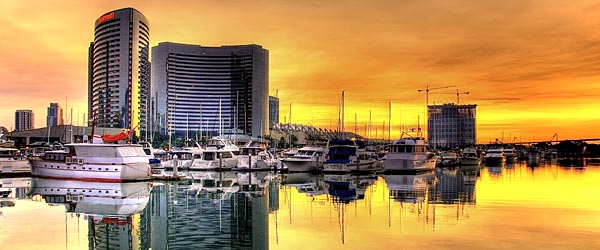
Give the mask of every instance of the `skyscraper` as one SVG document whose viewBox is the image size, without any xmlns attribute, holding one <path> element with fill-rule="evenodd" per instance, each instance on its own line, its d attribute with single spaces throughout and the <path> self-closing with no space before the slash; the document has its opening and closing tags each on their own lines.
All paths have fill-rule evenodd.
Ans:
<svg viewBox="0 0 600 250">
<path fill-rule="evenodd" d="M 269 96 L 269 129 L 272 129 L 274 125 L 279 123 L 279 97 Z"/>
<path fill-rule="evenodd" d="M 428 105 L 428 140 L 430 145 L 437 148 L 444 147 L 449 148 L 470 145 L 474 145 L 477 143 L 476 134 L 476 105 L 466 105 L 445 104 L 441 105 Z"/>
<path fill-rule="evenodd" d="M 47 127 L 62 125 L 64 124 L 63 111 L 61 107 L 60 107 L 58 103 L 50 103 L 50 105 L 47 110 Z"/>
<path fill-rule="evenodd" d="M 23 131 L 30 130 L 34 128 L 34 114 L 32 110 L 17 110 L 15 113 L 15 131 Z"/>
<path fill-rule="evenodd" d="M 137 131 L 146 129 L 146 119 L 150 90 L 149 33 L 149 23 L 145 16 L 133 8 L 126 8 L 108 12 L 101 16 L 95 21 L 94 42 L 90 43 L 89 54 L 89 62 L 88 97 L 90 120 L 95 119 L 96 126 L 115 128 L 134 128 L 138 127 Z"/>
<path fill-rule="evenodd" d="M 257 136 L 265 135 L 269 125 L 268 100 L 268 51 L 257 45 L 247 45 L 212 47 L 164 42 L 152 48 L 152 90 L 153 116 L 152 120 L 155 128 L 165 134 L 169 126 L 176 135 L 199 133 L 214 136 L 227 131 L 237 131 L 242 134 Z"/>
</svg>

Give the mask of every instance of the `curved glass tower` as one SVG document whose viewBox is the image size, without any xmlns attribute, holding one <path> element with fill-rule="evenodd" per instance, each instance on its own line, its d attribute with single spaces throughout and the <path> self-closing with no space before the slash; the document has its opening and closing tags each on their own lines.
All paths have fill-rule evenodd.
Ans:
<svg viewBox="0 0 600 250">
<path fill-rule="evenodd" d="M 268 129 L 269 116 L 268 111 L 268 51 L 257 45 L 247 45 L 212 47 L 164 42 L 152 48 L 152 101 L 155 105 L 152 122 L 157 130 L 164 134 L 171 132 L 179 136 L 199 134 L 211 136 L 230 133 L 236 133 L 262 137 Z"/>
<path fill-rule="evenodd" d="M 136 131 L 145 131 L 147 126 L 148 105 L 150 89 L 149 34 L 149 23 L 145 16 L 133 8 L 125 8 L 108 12 L 101 16 L 95 21 L 94 40 L 90 45 L 89 54 L 89 62 L 88 99 L 90 120 L 95 119 L 96 126 L 114 128 L 136 128 Z"/>
</svg>

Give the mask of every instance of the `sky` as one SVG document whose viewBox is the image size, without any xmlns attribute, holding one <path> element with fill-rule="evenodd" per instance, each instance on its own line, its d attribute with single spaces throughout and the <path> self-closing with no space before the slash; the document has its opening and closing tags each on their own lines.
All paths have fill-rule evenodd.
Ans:
<svg viewBox="0 0 600 250">
<path fill-rule="evenodd" d="M 373 126 L 371 136 L 398 138 L 401 131 L 424 126 L 426 97 L 423 90 L 430 87 L 429 104 L 456 103 L 459 91 L 459 104 L 477 104 L 478 142 L 485 143 L 498 139 L 504 141 L 548 140 L 557 134 L 560 139 L 599 138 L 600 108 L 600 1 L 506 0 L 423 0 L 415 1 L 395 0 L 265 1 L 261 0 L 119 1 L 100 0 L 22 1 L 0 0 L 0 126 L 14 129 L 14 112 L 19 109 L 32 109 L 35 115 L 35 127 L 45 127 L 48 103 L 58 102 L 68 115 L 72 113 L 74 124 L 82 124 L 87 110 L 87 49 L 93 38 L 94 21 L 108 11 L 133 6 L 149 19 L 151 47 L 166 41 L 207 46 L 258 44 L 269 51 L 269 93 L 280 97 L 280 122 L 290 122 L 336 129 L 338 121 L 338 104 L 343 90 L 345 97 L 345 129 L 363 134 L 367 123 Z"/>
</svg>

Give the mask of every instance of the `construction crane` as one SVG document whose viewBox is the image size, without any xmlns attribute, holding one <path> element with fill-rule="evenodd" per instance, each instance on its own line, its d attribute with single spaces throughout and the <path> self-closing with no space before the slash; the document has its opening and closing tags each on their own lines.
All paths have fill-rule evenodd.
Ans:
<svg viewBox="0 0 600 250">
<path fill-rule="evenodd" d="M 455 93 L 432 93 L 435 94 L 456 94 L 457 100 L 456 104 L 458 105 L 460 101 L 460 95 L 467 95 L 471 93 L 469 92 L 459 92 L 459 91 L 457 88 Z"/>
<path fill-rule="evenodd" d="M 426 96 L 426 106 L 428 106 L 428 102 L 429 92 L 433 90 L 442 89 L 453 87 L 456 87 L 456 85 L 451 85 L 439 87 L 431 88 L 430 89 L 428 84 L 426 87 L 426 89 L 419 89 L 418 92 L 425 92 Z"/>
</svg>

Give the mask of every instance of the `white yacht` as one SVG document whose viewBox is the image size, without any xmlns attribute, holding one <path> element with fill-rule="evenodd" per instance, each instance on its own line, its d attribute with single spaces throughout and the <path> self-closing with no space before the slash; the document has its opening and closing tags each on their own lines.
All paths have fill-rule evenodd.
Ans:
<svg viewBox="0 0 600 250">
<path fill-rule="evenodd" d="M 367 152 L 365 148 L 360 146 L 353 140 L 348 140 L 334 139 L 329 142 L 328 146 L 327 159 L 323 164 L 323 172 L 334 172 L 338 173 L 359 172 L 365 172 L 381 170 L 382 164 L 377 160 L 376 155 L 372 152 Z"/>
<path fill-rule="evenodd" d="M 409 136 L 405 138 L 403 133 L 400 139 L 393 142 L 392 144 L 388 145 L 389 149 L 389 153 L 384 158 L 383 164 L 385 171 L 426 171 L 435 169 L 436 163 L 439 157 L 428 151 L 428 144 L 423 137 L 415 137 Z"/>
<path fill-rule="evenodd" d="M 231 170 L 237 166 L 238 160 L 238 156 L 231 151 L 212 147 L 204 149 L 200 152 L 193 153 L 193 160 L 188 168 L 191 170 Z"/>
<path fill-rule="evenodd" d="M 0 174 L 4 175 L 13 174 L 22 174 L 31 172 L 31 163 L 26 157 L 21 155 L 19 150 L 15 148 L 8 148 L 0 147 Z"/>
<path fill-rule="evenodd" d="M 270 170 L 276 167 L 277 162 L 273 154 L 268 151 L 267 144 L 266 142 L 256 141 L 250 141 L 240 148 L 240 153 L 238 156 L 238 160 L 236 170 L 247 171 L 259 171 Z"/>
<path fill-rule="evenodd" d="M 289 172 L 302 172 L 315 171 L 321 169 L 325 160 L 325 148 L 320 146 L 306 146 L 301 148 L 300 148 L 294 156 L 282 159 L 282 163 L 285 169 L 286 166 Z"/>
<path fill-rule="evenodd" d="M 30 158 L 32 168 L 31 175 L 35 177 L 44 177 L 62 179 L 72 179 L 92 181 L 103 181 L 116 182 L 136 180 L 144 180 L 149 179 L 151 170 L 148 158 L 140 144 L 119 144 L 97 143 L 72 143 L 64 145 L 64 149 L 45 152 L 43 156 Z"/>
<path fill-rule="evenodd" d="M 504 153 L 506 160 L 507 163 L 511 163 L 517 161 L 518 158 L 518 154 L 514 147 L 505 147 L 504 149 Z"/>
<path fill-rule="evenodd" d="M 486 165 L 502 164 L 506 162 L 506 158 L 504 153 L 504 149 L 501 147 L 491 147 L 493 148 L 488 148 L 485 153 L 484 160 Z"/>
<path fill-rule="evenodd" d="M 475 147 L 466 147 L 463 151 L 461 156 L 460 159 L 460 165 L 464 166 L 469 165 L 480 165 L 482 160 L 481 155 L 480 157 L 479 153 Z"/>
</svg>

